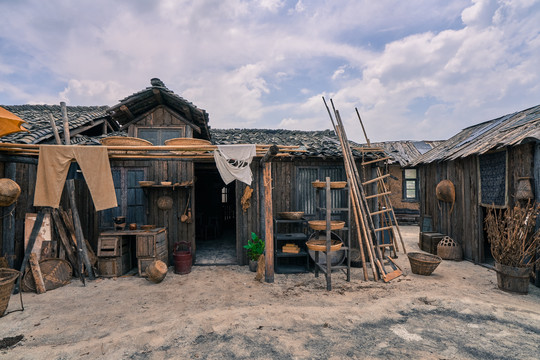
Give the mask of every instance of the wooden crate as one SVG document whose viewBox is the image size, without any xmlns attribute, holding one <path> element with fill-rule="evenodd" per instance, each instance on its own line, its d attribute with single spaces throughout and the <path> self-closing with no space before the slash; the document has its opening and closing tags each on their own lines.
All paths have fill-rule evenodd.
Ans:
<svg viewBox="0 0 540 360">
<path fill-rule="evenodd" d="M 130 271 L 132 267 L 131 262 L 131 257 L 129 252 L 121 256 L 111 257 L 98 257 L 98 268 L 99 274 L 103 277 L 115 277 L 120 276 Z"/>
<path fill-rule="evenodd" d="M 164 262 L 168 265 L 168 252 L 166 251 L 155 257 L 146 257 L 138 258 L 138 268 L 139 276 L 143 277 L 147 277 L 146 268 L 155 260 L 160 260 Z"/>
<path fill-rule="evenodd" d="M 99 236 L 98 240 L 98 244 L 97 253 L 98 257 L 114 257 L 121 256 L 126 253 L 129 253 L 130 247 L 129 248 L 130 243 L 128 237 L 122 236 Z"/>
<path fill-rule="evenodd" d="M 136 246 L 136 252 L 137 258 L 148 258 L 155 257 L 167 250 L 167 231 L 160 231 L 162 232 L 154 233 L 150 232 L 142 234 L 137 235 Z"/>
<path fill-rule="evenodd" d="M 421 238 L 421 249 L 426 252 L 436 255 L 437 253 L 437 246 L 440 241 L 446 235 L 436 232 L 423 232 Z"/>
</svg>

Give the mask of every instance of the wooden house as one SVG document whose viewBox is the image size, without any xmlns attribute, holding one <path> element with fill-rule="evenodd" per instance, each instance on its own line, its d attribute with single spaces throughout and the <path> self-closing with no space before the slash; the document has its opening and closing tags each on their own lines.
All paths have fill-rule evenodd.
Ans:
<svg viewBox="0 0 540 360">
<path fill-rule="evenodd" d="M 206 239 L 232 233 L 237 264 L 247 264 L 246 251 L 243 247 L 251 237 L 251 232 L 264 234 L 263 186 L 259 152 L 251 165 L 254 180 L 250 186 L 253 191 L 250 198 L 246 200 L 246 184 L 236 181 L 226 186 L 221 179 L 212 156 L 180 156 L 171 151 L 166 155 L 146 151 L 145 156 L 134 154 L 113 154 L 109 152 L 110 163 L 119 207 L 96 212 L 89 191 L 82 181 L 76 181 L 76 200 L 85 237 L 95 249 L 100 233 L 113 227 L 113 218 L 120 215 L 126 216 L 126 223 L 151 224 L 168 229 L 169 262 L 172 263 L 174 244 L 180 240 L 190 243 L 196 258 L 198 246 Z M 262 144 L 283 146 L 283 150 L 272 160 L 273 216 L 282 211 L 304 211 L 307 218 L 315 217 L 314 191 L 310 182 L 330 176 L 333 180 L 346 180 L 339 142 L 333 131 L 301 131 L 240 129 L 210 130 L 208 114 L 170 90 L 158 79 L 152 79 L 151 86 L 127 97 L 112 107 L 67 107 L 71 143 L 87 146 L 101 145 L 102 139 L 112 136 L 123 136 L 144 139 L 157 146 L 172 138 L 194 138 L 212 141 L 214 145 L 231 144 Z M 22 188 L 22 194 L 17 203 L 8 208 L 1 208 L 3 220 L 0 226 L 2 237 L 0 254 L 7 256 L 11 264 L 18 268 L 23 256 L 23 230 L 25 214 L 37 210 L 33 205 L 33 195 L 36 179 L 37 155 L 3 150 L 0 154 L 0 171 L 3 176 L 15 180 Z M 53 117 L 63 137 L 61 106 L 37 105 L 21 105 L 4 107 L 26 121 L 30 133 L 17 133 L 1 138 L 0 142 L 23 144 L 55 144 L 55 137 L 50 125 L 50 117 Z M 157 182 L 167 181 L 185 186 L 140 187 L 138 182 L 149 180 Z M 173 201 L 170 208 L 159 207 L 159 202 L 164 196 Z M 181 221 L 188 209 L 192 216 L 192 221 Z M 336 194 L 338 202 L 346 204 L 346 196 Z M 65 193 L 61 204 L 68 208 Z M 78 179 L 75 167 L 72 175 Z M 294 145 L 298 151 L 291 150 Z"/>
<path fill-rule="evenodd" d="M 540 105 L 494 119 L 467 128 L 420 157 L 412 165 L 419 170 L 420 204 L 420 212 L 423 217 L 430 220 L 433 230 L 449 236 L 458 241 L 463 247 L 464 257 L 478 263 L 491 263 L 492 259 L 484 228 L 484 221 L 487 207 L 508 208 L 513 206 L 518 185 L 522 181 L 531 182 L 534 195 L 533 199 L 540 201 Z M 443 180 L 450 180 L 455 188 L 455 204 L 438 200 L 436 196 L 436 186 Z"/>
</svg>

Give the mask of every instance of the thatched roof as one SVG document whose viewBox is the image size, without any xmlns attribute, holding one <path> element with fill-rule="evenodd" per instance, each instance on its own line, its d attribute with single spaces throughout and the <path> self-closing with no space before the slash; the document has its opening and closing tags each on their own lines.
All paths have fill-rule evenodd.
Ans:
<svg viewBox="0 0 540 360">
<path fill-rule="evenodd" d="M 467 157 L 473 155 L 479 155 L 494 150 L 510 146 L 515 146 L 528 141 L 536 141 L 540 140 L 540 105 L 518 112 L 510 114 L 488 121 L 467 128 L 420 157 L 414 163 L 414 165 L 445 161 L 449 161 Z"/>
</svg>

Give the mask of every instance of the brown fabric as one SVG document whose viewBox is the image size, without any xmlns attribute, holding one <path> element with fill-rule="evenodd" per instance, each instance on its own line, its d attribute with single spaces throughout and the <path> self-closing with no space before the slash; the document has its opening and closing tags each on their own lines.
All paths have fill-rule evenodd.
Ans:
<svg viewBox="0 0 540 360">
<path fill-rule="evenodd" d="M 46 146 L 40 146 L 36 185 L 34 199 L 34 206 L 49 206 L 54 208 L 58 208 L 62 192 L 70 165 L 73 160 L 77 161 L 81 169 L 91 194 L 96 210 L 98 211 L 110 208 L 117 207 L 117 201 L 107 151 L 105 147 L 90 146 L 44 145 Z"/>
</svg>

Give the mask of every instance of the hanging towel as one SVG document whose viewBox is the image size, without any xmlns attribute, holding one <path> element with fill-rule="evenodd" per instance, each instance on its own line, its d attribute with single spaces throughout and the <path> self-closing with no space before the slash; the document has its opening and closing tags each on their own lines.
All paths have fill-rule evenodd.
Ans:
<svg viewBox="0 0 540 360">
<path fill-rule="evenodd" d="M 34 206 L 46 206 L 58 208 L 62 192 L 69 168 L 72 161 L 76 160 L 80 167 L 91 194 L 95 207 L 97 211 L 117 207 L 117 203 L 107 150 L 105 147 L 93 146 L 46 145 L 40 147 L 38 164 L 36 185 L 34 197 Z"/>
<path fill-rule="evenodd" d="M 218 145 L 216 150 L 214 152 L 214 157 L 219 172 L 225 184 L 228 184 L 234 180 L 239 180 L 251 186 L 252 179 L 252 175 L 250 167 L 252 160 L 256 153 L 256 149 L 255 145 Z"/>
</svg>

